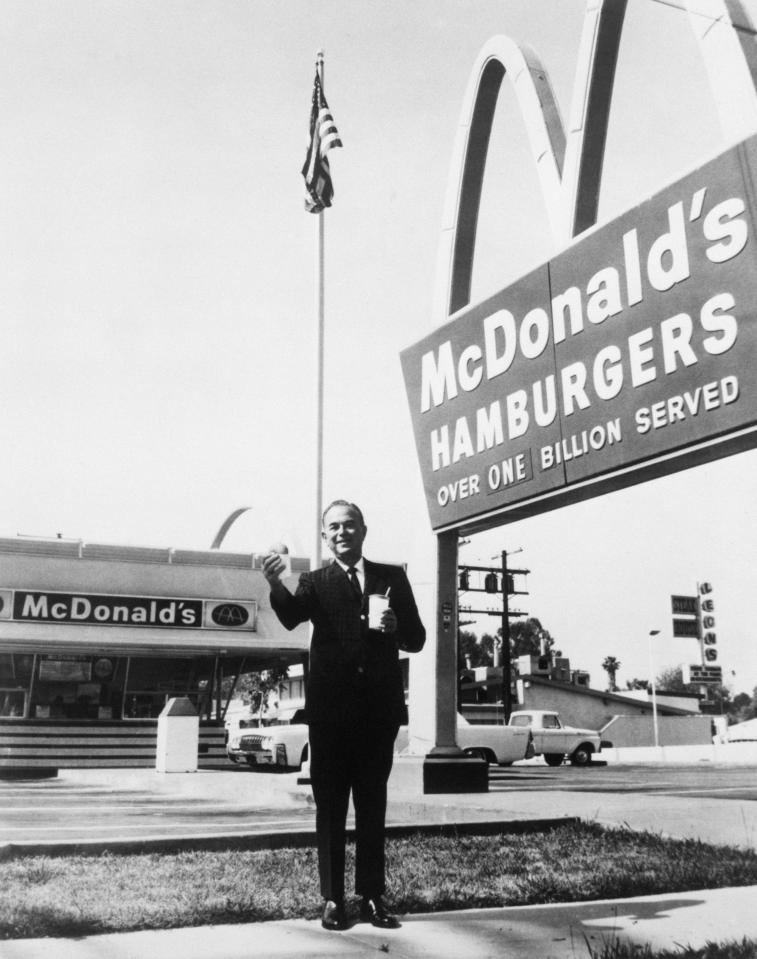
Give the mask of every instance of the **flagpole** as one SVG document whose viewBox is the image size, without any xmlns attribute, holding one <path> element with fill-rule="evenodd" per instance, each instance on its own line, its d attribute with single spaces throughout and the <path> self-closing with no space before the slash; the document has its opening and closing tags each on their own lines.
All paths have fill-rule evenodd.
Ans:
<svg viewBox="0 0 757 959">
<path fill-rule="evenodd" d="M 316 214 L 316 402 L 315 406 L 316 414 L 315 434 L 316 438 L 315 474 L 315 498 L 314 535 L 312 555 L 312 569 L 320 568 L 322 560 L 322 539 L 321 535 L 323 502 L 323 442 L 324 420 L 324 353 L 325 325 L 325 224 L 324 210 Z M 316 55 L 316 66 L 322 89 L 324 78 L 324 57 L 323 50 L 319 50 Z"/>
</svg>

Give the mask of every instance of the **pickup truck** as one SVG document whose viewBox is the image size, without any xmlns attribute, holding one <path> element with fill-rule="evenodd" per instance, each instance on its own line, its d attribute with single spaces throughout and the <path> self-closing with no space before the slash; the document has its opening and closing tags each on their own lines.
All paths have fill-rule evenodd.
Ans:
<svg viewBox="0 0 757 959">
<path fill-rule="evenodd" d="M 234 763 L 244 761 L 251 766 L 265 766 L 276 767 L 281 770 L 290 769 L 300 769 L 308 756 L 308 726 L 303 722 L 304 710 L 296 710 L 290 722 L 253 727 L 246 720 L 242 719 L 230 724 L 227 733 L 226 749 L 229 760 Z"/>
<path fill-rule="evenodd" d="M 534 755 L 533 738 L 529 729 L 515 726 L 476 724 L 470 724 L 462 715 L 457 715 L 457 745 L 466 755 L 483 759 L 492 764 L 508 766 L 517 761 L 530 758 Z M 401 753 L 408 747 L 408 726 L 402 726 L 399 731 L 395 745 L 396 752 Z"/>
<path fill-rule="evenodd" d="M 591 763 L 593 755 L 601 750 L 602 742 L 600 732 L 567 726 L 562 723 L 557 712 L 542 710 L 521 710 L 511 713 L 509 727 L 530 729 L 533 736 L 533 746 L 536 755 L 543 755 L 546 763 L 551 766 L 560 766 L 567 755 L 572 765 L 585 766 Z"/>
</svg>

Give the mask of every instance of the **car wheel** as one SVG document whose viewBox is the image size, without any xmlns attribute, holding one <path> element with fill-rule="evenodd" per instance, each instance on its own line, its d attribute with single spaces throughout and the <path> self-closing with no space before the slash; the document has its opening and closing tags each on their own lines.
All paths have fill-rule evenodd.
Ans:
<svg viewBox="0 0 757 959">
<path fill-rule="evenodd" d="M 564 756 L 561 752 L 561 754 L 547 753 L 549 754 L 544 754 L 545 761 L 549 766 L 554 767 L 560 766 L 563 762 Z"/>
<path fill-rule="evenodd" d="M 227 755 L 227 759 L 234 764 L 238 764 L 239 760 L 238 757 L 228 754 Z"/>
<path fill-rule="evenodd" d="M 582 744 L 574 750 L 570 758 L 571 764 L 577 766 L 585 766 L 591 763 L 593 751 L 592 747 L 587 744 Z"/>
<path fill-rule="evenodd" d="M 465 755 L 471 758 L 476 758 L 484 760 L 488 763 L 490 761 L 486 750 L 482 748 L 468 748 L 464 750 Z"/>
</svg>

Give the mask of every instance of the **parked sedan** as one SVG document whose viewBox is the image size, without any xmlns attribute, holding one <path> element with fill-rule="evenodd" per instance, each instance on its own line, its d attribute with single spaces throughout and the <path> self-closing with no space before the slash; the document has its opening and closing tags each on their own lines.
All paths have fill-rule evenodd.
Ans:
<svg viewBox="0 0 757 959">
<path fill-rule="evenodd" d="M 303 722 L 304 714 L 303 710 L 296 710 L 290 722 L 254 728 L 246 728 L 243 722 L 231 727 L 228 732 L 227 755 L 231 762 L 237 763 L 243 761 L 252 766 L 268 766 L 283 769 L 300 769 L 308 754 L 308 726 Z"/>
<path fill-rule="evenodd" d="M 517 761 L 531 758 L 534 754 L 532 734 L 529 729 L 512 726 L 469 723 L 462 715 L 457 715 L 457 745 L 469 756 L 486 760 L 488 763 L 508 766 Z M 400 728 L 394 749 L 401 754 L 408 746 L 408 727 L 404 726 Z"/>
</svg>

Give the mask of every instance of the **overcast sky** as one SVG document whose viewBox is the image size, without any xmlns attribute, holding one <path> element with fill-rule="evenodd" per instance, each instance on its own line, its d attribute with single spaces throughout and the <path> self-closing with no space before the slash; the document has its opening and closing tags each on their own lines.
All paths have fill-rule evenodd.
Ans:
<svg viewBox="0 0 757 959">
<path fill-rule="evenodd" d="M 364 507 L 369 527 L 367 555 L 401 562 L 431 537 L 398 356 L 431 330 L 436 252 L 453 137 L 470 71 L 484 42 L 499 32 L 537 48 L 550 75 L 563 116 L 568 116 L 584 5 L 583 0 L 238 0 L 2 0 L 0 75 L 0 298 L 4 349 L 0 354 L 1 440 L 7 452 L 0 488 L 0 535 L 66 536 L 88 541 L 205 548 L 233 508 L 251 506 L 223 544 L 230 549 L 259 552 L 283 537 L 300 556 L 309 553 L 313 525 L 315 218 L 304 211 L 301 180 L 316 50 L 325 49 L 325 89 L 345 147 L 330 154 L 337 196 L 326 216 L 326 390 L 324 496 L 352 498 Z M 605 686 L 601 660 L 611 654 L 621 661 L 618 682 L 648 675 L 647 634 L 657 627 L 656 669 L 698 660 L 694 642 L 671 639 L 670 594 L 693 594 L 699 580 L 713 582 L 723 671 L 736 692 L 757 687 L 757 659 L 752 627 L 757 519 L 754 503 L 755 454 L 749 453 L 487 533 L 462 548 L 467 562 L 487 562 L 502 549 L 523 549 L 516 562 L 531 570 L 523 606 L 540 619 L 575 667 L 591 670 L 594 686 Z M 725 147 L 686 15 L 673 2 L 630 0 L 613 106 L 600 214 L 608 220 Z M 474 300 L 502 288 L 555 253 L 511 92 L 504 87 L 493 134 L 474 276 Z"/>
</svg>

